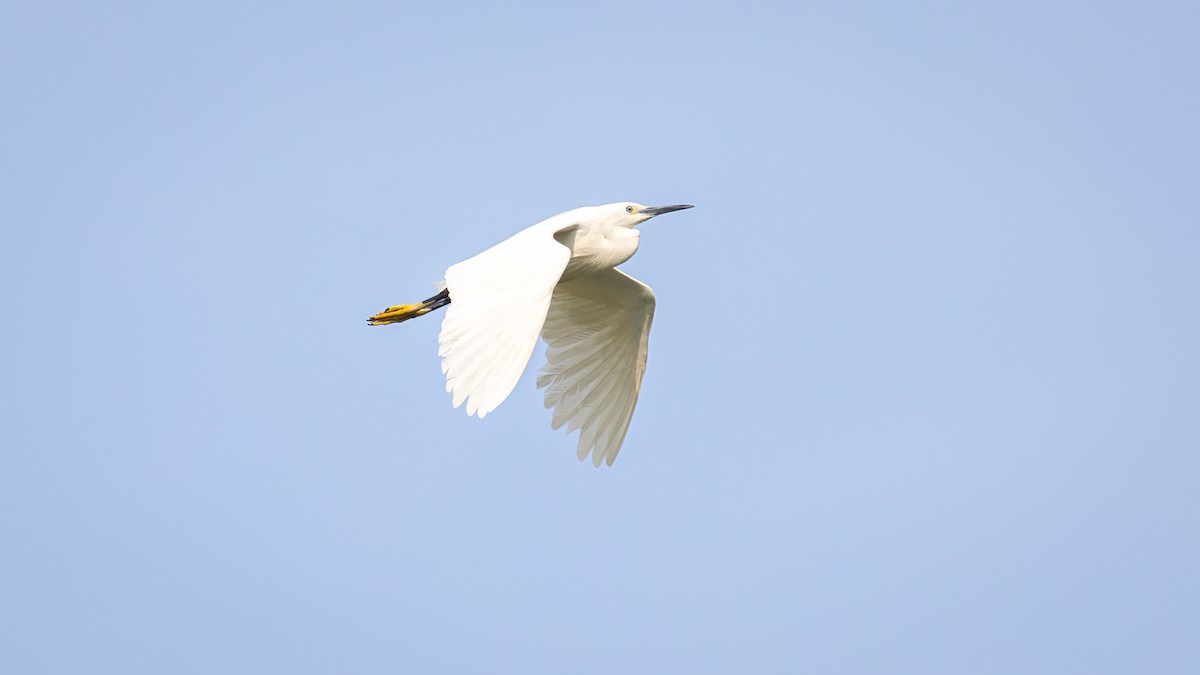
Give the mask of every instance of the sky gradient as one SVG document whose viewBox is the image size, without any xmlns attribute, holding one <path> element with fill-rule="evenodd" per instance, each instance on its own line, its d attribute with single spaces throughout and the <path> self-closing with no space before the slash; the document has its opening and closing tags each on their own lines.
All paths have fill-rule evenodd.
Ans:
<svg viewBox="0 0 1200 675">
<path fill-rule="evenodd" d="M 1200 667 L 1200 83 L 1195 3 L 881 3 L 309 4 L 13 3 L 0 8 L 0 217 L 4 221 L 0 444 L 0 671 L 16 673 L 665 673 L 1196 673 Z M 575 439 L 552 430 L 530 370 L 506 403 L 482 422 L 450 407 L 435 354 L 440 316 L 374 329 L 363 320 L 385 306 L 427 298 L 445 268 L 560 210 L 621 200 L 697 207 L 644 225 L 641 251 L 622 268 L 655 288 L 658 302 L 641 400 L 617 464 L 597 470 L 574 459 Z"/>
</svg>

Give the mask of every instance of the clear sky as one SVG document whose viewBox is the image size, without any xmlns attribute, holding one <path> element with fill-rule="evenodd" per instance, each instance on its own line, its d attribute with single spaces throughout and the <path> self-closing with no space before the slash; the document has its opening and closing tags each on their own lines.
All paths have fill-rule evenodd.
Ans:
<svg viewBox="0 0 1200 675">
<path fill-rule="evenodd" d="M 7 3 L 0 10 L 0 217 L 3 223 L 0 461 L 0 671 L 11 673 L 1200 673 L 1200 11 L 1195 3 L 329 3 Z M 619 461 L 599 471 L 574 459 L 574 438 L 552 430 L 530 372 L 503 406 L 482 422 L 450 407 L 435 354 L 440 317 L 369 329 L 363 319 L 385 306 L 427 298 L 445 267 L 565 208 L 624 200 L 697 206 L 645 224 L 641 252 L 623 268 L 654 287 L 659 301 L 641 400 Z"/>
</svg>

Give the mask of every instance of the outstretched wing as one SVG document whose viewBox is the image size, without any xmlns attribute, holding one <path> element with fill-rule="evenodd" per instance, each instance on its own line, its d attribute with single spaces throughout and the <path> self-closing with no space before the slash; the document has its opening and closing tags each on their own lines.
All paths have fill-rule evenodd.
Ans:
<svg viewBox="0 0 1200 675">
<path fill-rule="evenodd" d="M 655 303 L 653 290 L 615 268 L 561 282 L 555 290 L 542 333 L 547 346 L 547 363 L 538 375 L 537 386 L 546 389 L 544 401 L 547 408 L 554 408 L 552 426 L 555 430 L 567 423 L 568 432 L 581 429 L 576 455 L 582 461 L 591 451 L 593 464 L 598 467 L 602 461 L 612 464 L 622 446 L 638 396 L 646 362 L 648 339 Z"/>
<path fill-rule="evenodd" d="M 465 402 L 467 413 L 482 418 L 502 403 L 514 388 L 529 360 L 546 317 L 553 293 L 571 255 L 570 249 L 554 237 L 571 230 L 572 226 L 558 231 L 530 228 L 471 258 L 447 268 L 445 278 L 451 301 L 439 335 L 439 353 L 447 380 L 446 388 L 453 396 L 453 404 L 456 408 Z"/>
</svg>

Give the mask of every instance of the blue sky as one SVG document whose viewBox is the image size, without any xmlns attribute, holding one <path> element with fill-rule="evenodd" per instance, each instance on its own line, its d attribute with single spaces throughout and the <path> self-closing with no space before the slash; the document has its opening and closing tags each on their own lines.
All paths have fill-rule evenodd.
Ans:
<svg viewBox="0 0 1200 675">
<path fill-rule="evenodd" d="M 0 670 L 25 673 L 636 672 L 1188 673 L 1200 671 L 1200 320 L 1198 12 L 1190 3 L 681 3 L 336 5 L 15 2 L 0 9 L 3 349 L 0 475 Z M 698 206 L 644 226 L 641 252 L 623 268 L 656 288 L 658 307 L 640 404 L 618 463 L 600 471 L 574 460 L 574 439 L 553 431 L 529 373 L 499 411 L 480 422 L 449 406 L 435 353 L 439 318 L 369 329 L 362 319 L 386 305 L 426 298 L 446 267 L 561 209 L 621 200 Z"/>
</svg>

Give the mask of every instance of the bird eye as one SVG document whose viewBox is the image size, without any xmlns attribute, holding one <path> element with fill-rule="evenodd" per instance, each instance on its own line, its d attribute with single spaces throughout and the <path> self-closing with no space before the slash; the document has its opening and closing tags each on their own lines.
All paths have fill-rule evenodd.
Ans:
<svg viewBox="0 0 1200 675">
<path fill-rule="evenodd" d="M 632 214 L 634 210 L 633 207 L 634 206 L 627 206 L 625 210 L 629 213 Z"/>
</svg>

